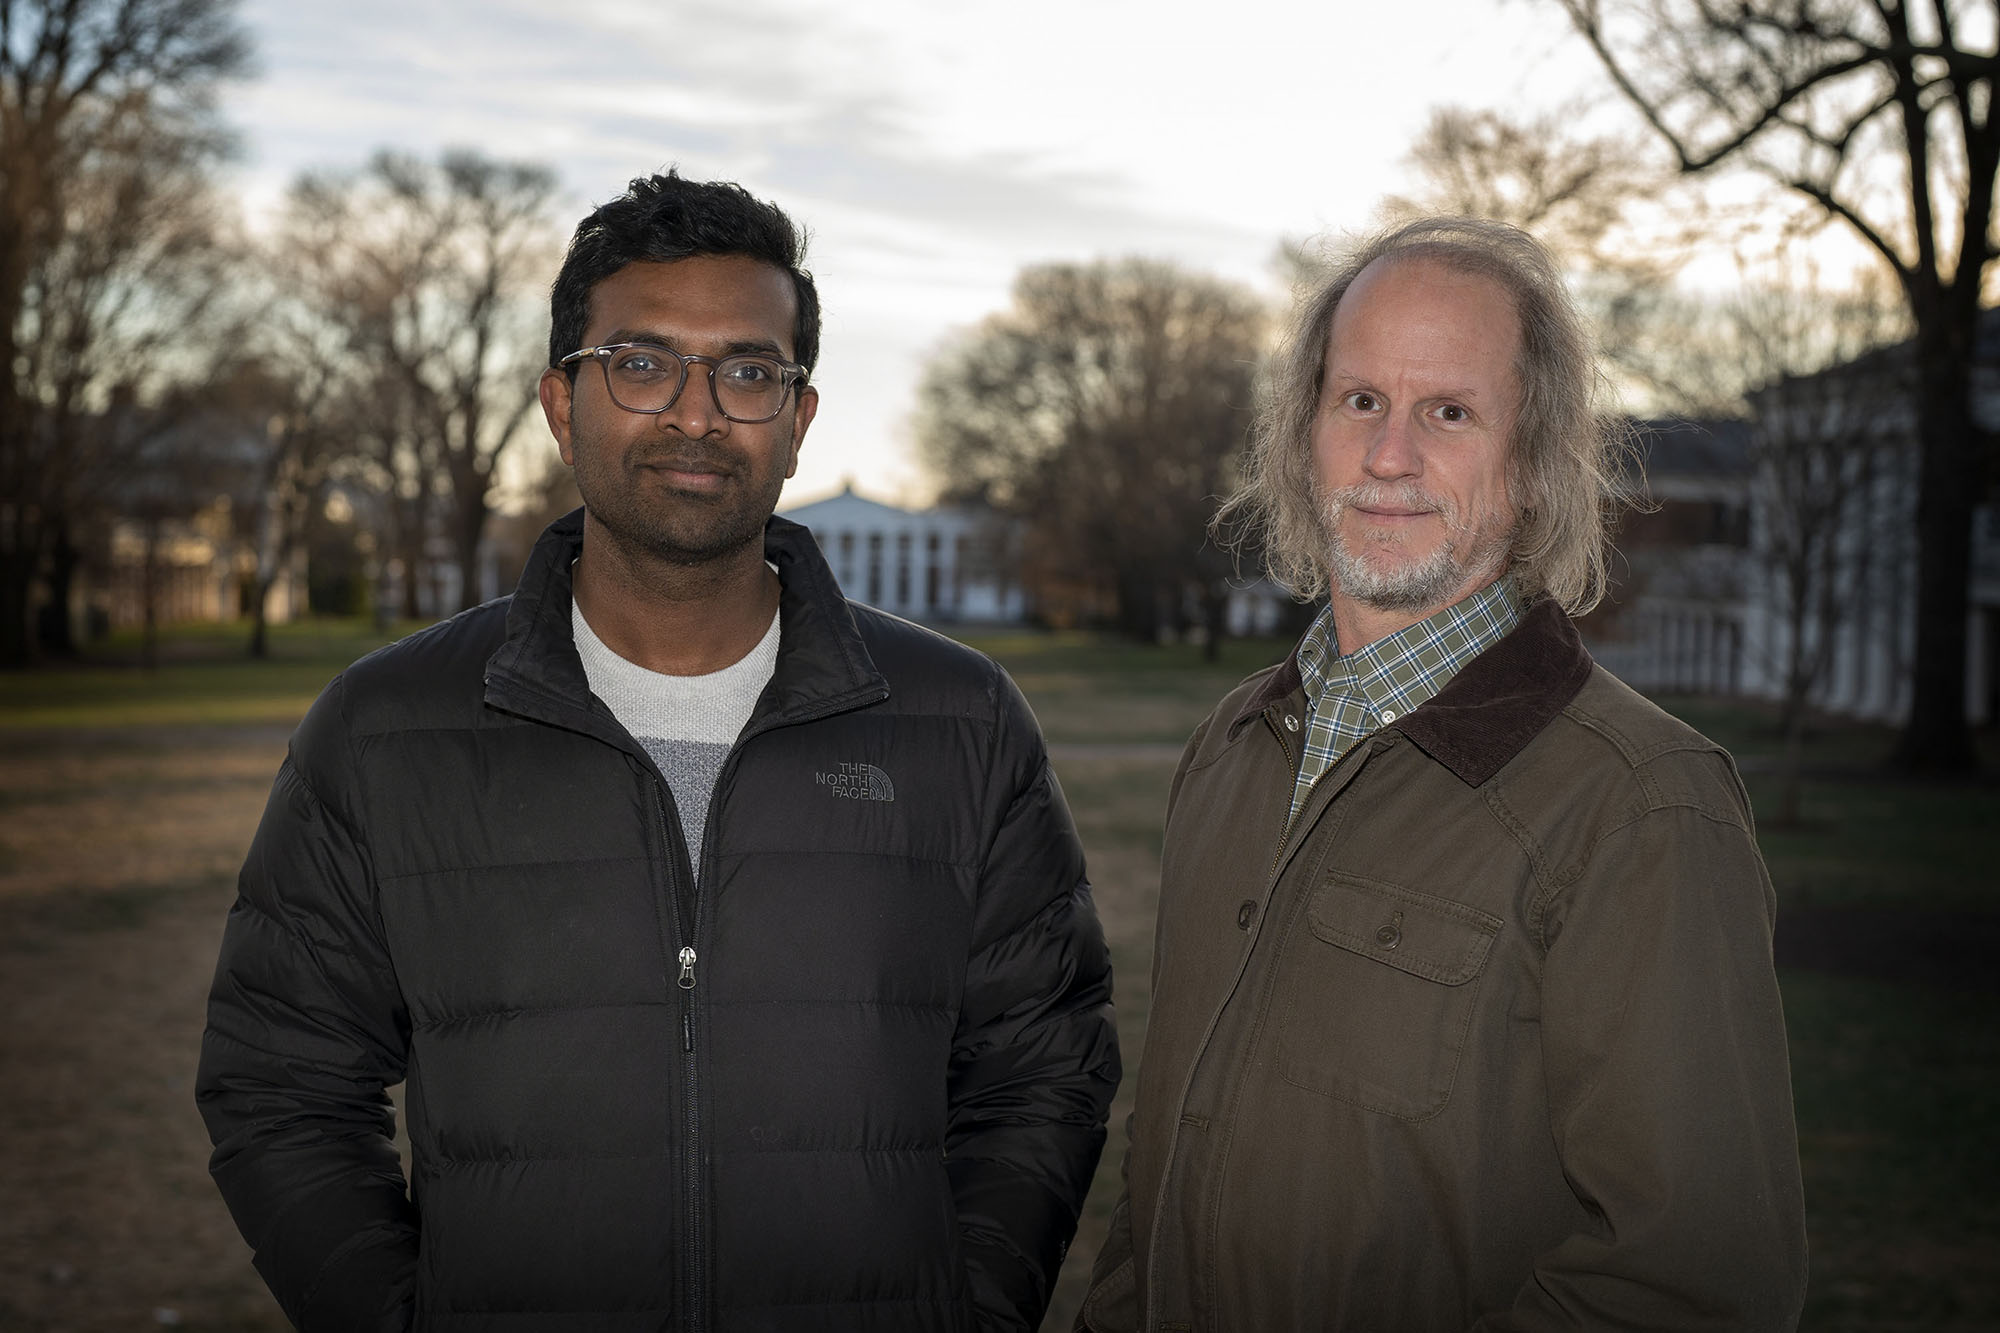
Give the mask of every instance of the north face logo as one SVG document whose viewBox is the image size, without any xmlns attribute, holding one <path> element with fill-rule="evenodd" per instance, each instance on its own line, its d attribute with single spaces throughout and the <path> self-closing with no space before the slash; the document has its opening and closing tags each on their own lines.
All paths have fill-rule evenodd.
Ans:
<svg viewBox="0 0 2000 1333">
<path fill-rule="evenodd" d="M 895 798 L 894 786 L 886 772 L 872 765 L 860 763 L 840 763 L 836 772 L 815 772 L 814 779 L 816 783 L 829 789 L 830 794 L 842 799 L 865 800 L 892 802 Z"/>
</svg>

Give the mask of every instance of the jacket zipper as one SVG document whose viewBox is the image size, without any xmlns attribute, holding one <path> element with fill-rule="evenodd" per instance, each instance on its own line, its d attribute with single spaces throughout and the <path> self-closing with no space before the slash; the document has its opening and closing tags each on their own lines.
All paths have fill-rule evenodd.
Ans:
<svg viewBox="0 0 2000 1333">
<path fill-rule="evenodd" d="M 683 1066 L 681 1119 L 683 1132 L 684 1232 L 681 1257 L 687 1279 L 682 1293 L 681 1319 L 689 1333 L 702 1333 L 707 1327 L 706 1229 L 702 1206 L 702 1134 L 697 1093 L 698 1072 L 694 1020 L 698 957 L 695 944 L 701 894 L 692 865 L 688 866 L 685 894 L 677 887 L 673 893 L 679 988 L 684 994 L 682 1009 Z M 807 714 L 770 719 L 757 726 L 754 718 L 727 753 L 710 799 L 703 830 L 703 866 L 712 866 L 723 797 L 747 740 L 782 725 L 810 722 L 890 697 L 884 687 L 870 698 L 842 700 Z M 678 866 L 685 839 L 676 819 L 669 816 L 668 796 L 657 777 L 653 780 L 655 801 L 669 857 Z M 678 878 L 670 865 L 669 879 Z"/>
<path fill-rule="evenodd" d="M 689 865 L 684 888 L 679 868 L 684 859 L 685 839 L 657 777 L 653 789 L 667 856 L 679 974 L 676 982 L 683 995 L 681 1009 L 682 1049 L 681 1107 L 683 1194 L 681 1317 L 682 1326 L 694 1333 L 706 1328 L 705 1219 L 703 1213 L 702 1132 L 699 1114 L 697 1057 L 693 1022 L 697 956 L 694 944 L 700 898 Z"/>
</svg>

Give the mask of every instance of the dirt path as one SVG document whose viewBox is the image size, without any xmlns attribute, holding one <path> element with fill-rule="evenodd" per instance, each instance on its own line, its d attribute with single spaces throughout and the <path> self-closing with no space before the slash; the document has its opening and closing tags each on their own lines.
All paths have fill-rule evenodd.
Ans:
<svg viewBox="0 0 2000 1333">
<path fill-rule="evenodd" d="M 192 1102 L 191 1083 L 207 986 L 239 862 L 282 751 L 282 739 L 253 731 L 120 740 L 91 736 L 0 734 L 0 1013 L 0 1089 L 0 1329 L 82 1333 L 172 1326 L 249 1331 L 286 1329 L 206 1174 L 207 1140 Z"/>
</svg>

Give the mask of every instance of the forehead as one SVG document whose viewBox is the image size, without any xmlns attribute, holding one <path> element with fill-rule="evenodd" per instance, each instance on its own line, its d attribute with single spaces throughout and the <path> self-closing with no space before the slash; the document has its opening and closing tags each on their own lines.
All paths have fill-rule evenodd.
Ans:
<svg viewBox="0 0 2000 1333">
<path fill-rule="evenodd" d="M 1371 263 L 1348 288 L 1333 316 L 1327 350 L 1327 370 L 1345 369 L 1368 375 L 1393 371 L 1491 379 L 1511 386 L 1514 361 L 1520 338 L 1519 323 L 1511 293 L 1495 279 L 1449 267 L 1433 259 L 1392 257 Z"/>
<path fill-rule="evenodd" d="M 595 343 L 644 337 L 671 341 L 681 351 L 700 352 L 706 345 L 718 348 L 766 344 L 789 358 L 795 354 L 797 299 L 790 276 L 775 265 L 743 255 L 701 255 L 671 261 L 630 263 L 595 285 L 591 292 L 586 342 Z"/>
</svg>

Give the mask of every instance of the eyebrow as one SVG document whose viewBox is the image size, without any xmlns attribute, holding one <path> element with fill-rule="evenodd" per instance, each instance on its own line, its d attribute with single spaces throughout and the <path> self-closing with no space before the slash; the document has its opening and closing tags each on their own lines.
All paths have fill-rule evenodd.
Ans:
<svg viewBox="0 0 2000 1333">
<path fill-rule="evenodd" d="M 1424 400 L 1445 399 L 1475 404 L 1479 401 L 1480 395 L 1476 390 L 1460 385 L 1432 391 L 1421 395 Z M 1336 371 L 1330 378 L 1334 389 L 1366 389 L 1380 394 L 1380 389 L 1375 389 L 1373 380 L 1346 371 Z"/>
<path fill-rule="evenodd" d="M 621 329 L 612 331 L 599 346 L 621 343 L 643 343 L 666 347 L 679 351 L 676 339 L 657 330 Z M 723 344 L 718 355 L 756 354 L 772 356 L 781 360 L 790 359 L 779 344 L 769 338 L 732 340 Z"/>
</svg>

